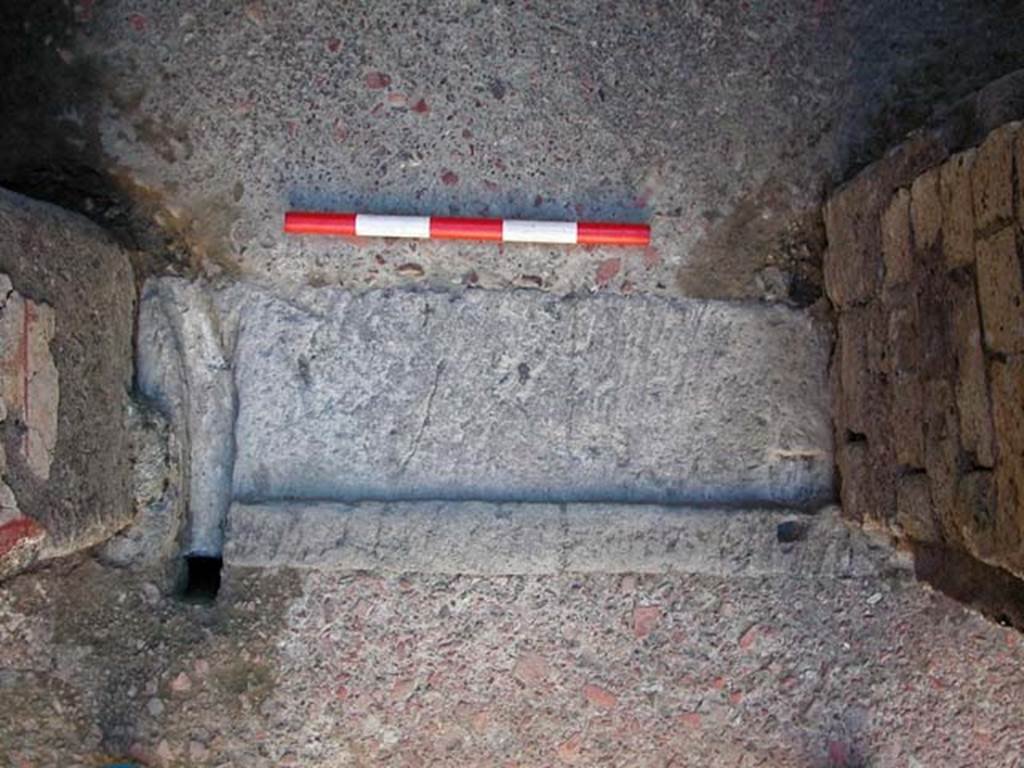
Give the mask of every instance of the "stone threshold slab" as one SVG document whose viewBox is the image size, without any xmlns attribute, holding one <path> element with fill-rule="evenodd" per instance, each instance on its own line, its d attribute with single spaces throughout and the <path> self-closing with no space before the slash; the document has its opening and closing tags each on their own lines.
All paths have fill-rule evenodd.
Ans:
<svg viewBox="0 0 1024 768">
<path fill-rule="evenodd" d="M 435 499 L 559 503 L 584 502 L 816 506 L 832 498 L 832 458 L 826 374 L 829 340 L 823 329 L 805 314 L 779 307 L 600 295 L 560 298 L 534 291 L 441 293 L 375 292 L 357 295 L 339 289 L 319 288 L 289 300 L 239 286 L 220 299 L 241 313 L 232 362 L 237 398 L 233 497 L 248 502 L 290 498 L 387 501 Z"/>
<path fill-rule="evenodd" d="M 896 552 L 841 523 L 837 507 L 827 507 L 812 515 L 777 509 L 677 508 L 653 505 L 492 503 L 482 502 L 368 502 L 352 504 L 298 501 L 257 504 L 233 503 L 229 511 L 223 556 L 226 565 L 241 566 L 491 575 L 535 575 L 561 573 L 684 573 L 747 577 L 790 575 L 806 578 L 858 578 L 906 568 Z"/>
<path fill-rule="evenodd" d="M 142 299 L 138 337 L 139 389 L 168 416 L 187 445 L 190 523 L 185 546 L 189 553 L 219 555 L 229 504 L 289 500 L 397 503 L 438 499 L 519 504 L 619 504 L 623 510 L 655 505 L 738 508 L 785 507 L 812 510 L 833 499 L 832 444 L 826 372 L 830 341 L 826 326 L 805 313 L 766 305 L 602 295 L 558 297 L 535 291 L 378 291 L 356 294 L 337 287 L 299 288 L 283 293 L 245 282 L 220 286 L 162 277 L 148 282 Z"/>
</svg>

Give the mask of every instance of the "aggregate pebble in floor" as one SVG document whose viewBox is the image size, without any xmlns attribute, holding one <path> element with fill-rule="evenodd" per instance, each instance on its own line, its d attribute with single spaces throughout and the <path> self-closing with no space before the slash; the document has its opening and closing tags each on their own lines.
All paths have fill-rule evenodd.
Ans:
<svg viewBox="0 0 1024 768">
<path fill-rule="evenodd" d="M 1024 644 L 1018 634 L 986 621 L 923 587 L 901 580 L 823 580 L 624 576 L 495 578 L 230 571 L 216 607 L 187 605 L 163 595 L 147 575 L 111 570 L 85 560 L 18 577 L 0 595 L 0 760 L 10 766 L 94 765 L 100 757 L 132 759 L 149 766 L 668 766 L 1017 766 L 1024 749 Z"/>
</svg>

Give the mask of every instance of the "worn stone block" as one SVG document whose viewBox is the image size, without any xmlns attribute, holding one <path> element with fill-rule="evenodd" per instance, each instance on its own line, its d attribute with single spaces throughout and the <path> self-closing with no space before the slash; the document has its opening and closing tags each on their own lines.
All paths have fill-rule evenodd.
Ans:
<svg viewBox="0 0 1024 768">
<path fill-rule="evenodd" d="M 879 422 L 879 413 L 887 409 L 887 400 L 881 386 L 881 378 L 884 373 L 882 360 L 886 343 L 886 333 L 884 311 L 880 305 L 873 303 L 866 306 L 852 308 L 840 315 L 838 323 L 838 336 L 836 354 L 838 369 L 838 395 L 840 399 L 836 406 L 841 412 L 840 416 L 845 429 L 855 433 L 868 434 Z"/>
<path fill-rule="evenodd" d="M 0 190 L 0 271 L 8 275 L 14 291 L 31 300 L 19 314 L 28 328 L 20 354 L 22 362 L 28 357 L 28 387 L 22 382 L 22 396 L 6 392 L 13 400 L 12 415 L 28 412 L 31 429 L 26 453 L 21 418 L 7 418 L 2 435 L 7 449 L 7 479 L 22 512 L 40 524 L 48 533 L 40 555 L 55 556 L 96 544 L 127 524 L 131 520 L 130 459 L 124 417 L 131 387 L 135 288 L 129 261 L 123 249 L 91 222 L 57 208 Z M 49 430 L 56 409 L 55 436 Z"/>
<path fill-rule="evenodd" d="M 919 542 L 936 542 L 940 540 L 940 535 L 931 501 L 929 481 L 925 473 L 913 473 L 899 478 L 897 482 L 897 503 L 896 522 L 904 535 Z"/>
<path fill-rule="evenodd" d="M 976 557 L 986 561 L 998 561 L 1000 557 L 1000 548 L 1004 543 L 1000 538 L 1000 532 L 997 528 L 996 489 L 992 471 L 984 470 L 966 472 L 959 478 L 957 493 L 957 510 L 956 514 L 961 537 L 968 551 Z"/>
<path fill-rule="evenodd" d="M 914 372 L 919 369 L 923 351 L 921 346 L 919 309 L 917 297 L 913 291 L 904 291 L 899 294 L 890 294 L 886 303 L 887 315 L 887 332 L 885 358 L 888 363 L 887 372 L 895 374 Z"/>
<path fill-rule="evenodd" d="M 983 467 L 994 467 L 992 424 L 984 351 L 982 343 L 980 320 L 973 281 L 969 279 L 950 281 L 951 332 L 957 370 L 956 395 L 962 448 L 972 456 L 975 465 Z"/>
<path fill-rule="evenodd" d="M 44 481 L 49 478 L 57 437 L 57 421 L 59 402 L 59 377 L 50 349 L 55 331 L 55 317 L 52 307 L 25 298 L 12 286 L 9 276 L 0 273 L 0 394 L 5 406 L 5 419 L 14 419 L 20 434 L 13 447 L 16 456 L 37 480 Z"/>
<path fill-rule="evenodd" d="M 913 372 L 898 375 L 893 382 L 893 390 L 891 416 L 891 423 L 881 427 L 891 429 L 892 439 L 896 462 L 902 467 L 919 469 L 925 467 L 925 442 L 923 425 L 924 405 L 924 387 L 919 373 Z"/>
<path fill-rule="evenodd" d="M 850 432 L 864 435 L 867 423 L 866 408 L 867 394 L 870 388 L 871 374 L 867 367 L 867 340 L 862 331 L 858 316 L 847 311 L 839 315 L 836 346 L 832 372 L 833 386 L 833 398 L 837 412 L 836 422 L 840 433 L 839 438 L 845 439 L 843 433 Z"/>
<path fill-rule="evenodd" d="M 786 510 L 699 509 L 643 505 L 585 504 L 564 505 L 434 501 L 348 504 L 310 501 L 230 505 L 224 560 L 231 565 L 250 567 L 279 567 L 489 575 L 571 573 L 693 573 L 751 577 L 779 574 L 829 578 L 872 574 L 895 564 L 884 548 L 873 547 L 865 534 L 847 529 L 832 506 L 810 516 L 798 516 Z M 779 542 L 778 526 L 798 521 L 804 533 L 798 542 Z"/>
<path fill-rule="evenodd" d="M 953 386 L 945 380 L 931 380 L 925 384 L 925 420 L 926 424 L 925 463 L 930 485 L 931 500 L 938 520 L 945 535 L 959 538 L 959 527 L 955 522 L 957 483 L 959 471 L 960 445 L 958 419 Z"/>
<path fill-rule="evenodd" d="M 827 329 L 806 314 L 778 307 L 617 296 L 560 297 L 535 291 L 489 292 L 372 291 L 360 294 L 334 287 L 269 290 L 242 281 L 221 289 L 168 277 L 146 283 L 139 321 L 139 384 L 184 435 L 190 511 L 186 548 L 205 555 L 220 552 L 228 503 L 304 499 L 341 501 L 446 499 L 564 503 L 590 501 L 812 505 L 833 495 L 831 432 L 825 378 L 829 349 Z"/>
<path fill-rule="evenodd" d="M 922 134 L 896 148 L 879 161 L 870 166 L 832 196 L 823 210 L 829 246 L 824 257 L 824 273 L 826 292 L 833 303 L 842 308 L 866 301 L 874 296 L 881 282 L 883 269 L 880 218 L 896 190 L 909 185 L 921 172 L 942 162 L 947 155 L 944 145 L 935 136 Z"/>
<path fill-rule="evenodd" d="M 850 185 L 842 190 L 827 203 L 824 210 L 829 243 L 824 259 L 824 277 L 827 294 L 833 303 L 842 308 L 870 299 L 876 292 L 882 265 L 877 207 L 869 197 L 878 194 L 869 181 L 855 179 Z"/>
<path fill-rule="evenodd" d="M 1018 219 L 1018 225 L 1024 230 L 1024 129 L 1018 131 L 1016 140 L 1015 159 L 1016 180 L 1017 184 L 1016 195 L 1016 207 Z"/>
<path fill-rule="evenodd" d="M 918 310 L 919 348 L 921 352 L 918 364 L 921 374 L 926 380 L 937 379 L 947 379 L 951 381 L 955 378 L 955 356 L 952 345 L 951 318 L 949 295 L 949 274 L 943 269 L 929 269 L 924 272 L 914 288 Z"/>
<path fill-rule="evenodd" d="M 913 253 L 910 218 L 910 192 L 906 189 L 898 189 L 882 215 L 881 224 L 882 250 L 885 269 L 884 285 L 889 287 L 907 282 L 911 278 L 913 269 Z"/>
<path fill-rule="evenodd" d="M 878 422 L 884 427 L 873 430 L 874 435 L 849 441 L 837 448 L 837 466 L 839 477 L 840 495 L 844 515 L 860 522 L 880 524 L 884 527 L 892 525 L 896 514 L 896 484 L 898 472 L 886 420 L 879 417 Z"/>
<path fill-rule="evenodd" d="M 978 292 L 985 342 L 988 348 L 999 353 L 1007 354 L 1024 352 L 1024 290 L 1014 228 L 1008 227 L 976 242 L 976 251 Z"/>
<path fill-rule="evenodd" d="M 942 206 L 939 188 L 940 176 L 940 168 L 932 168 L 916 178 L 911 188 L 911 200 L 910 211 L 915 250 L 919 259 L 926 260 L 939 244 L 939 237 L 942 230 Z"/>
<path fill-rule="evenodd" d="M 971 178 L 976 230 L 988 234 L 994 227 L 1003 225 L 1012 220 L 1014 199 L 1013 176 L 1013 160 L 1018 124 L 1012 123 L 992 131 L 977 151 Z"/>
<path fill-rule="evenodd" d="M 923 468 L 925 458 L 924 435 L 924 402 L 921 376 L 919 369 L 921 353 L 917 304 L 914 295 L 905 297 L 905 302 L 893 308 L 889 314 L 888 347 L 889 377 L 892 401 L 890 413 L 892 440 L 897 462 L 903 467 Z"/>
<path fill-rule="evenodd" d="M 1024 526 L 1024 357 L 1012 356 L 1005 361 L 993 360 L 990 369 L 993 416 L 997 448 L 996 465 L 996 494 L 997 500 L 996 529 L 1001 542 L 999 561 L 1020 574 L 1024 565 L 1022 561 L 1022 530 Z"/>
<path fill-rule="evenodd" d="M 974 237 L 975 223 L 971 177 L 976 150 L 968 150 L 949 159 L 940 169 L 940 191 L 942 207 L 942 250 L 946 266 L 951 269 L 972 264 L 974 260 Z"/>
<path fill-rule="evenodd" d="M 743 498 L 794 502 L 831 495 L 831 443 L 825 382 L 828 348 L 821 328 L 803 314 L 773 308 L 604 296 L 565 299 L 528 291 L 445 293 L 379 292 L 360 294 L 325 287 L 287 299 L 241 284 L 217 297 L 223 315 L 241 313 L 231 366 L 238 395 L 233 483 L 235 498 L 479 498 L 550 501 L 615 500 L 670 502 Z"/>
</svg>

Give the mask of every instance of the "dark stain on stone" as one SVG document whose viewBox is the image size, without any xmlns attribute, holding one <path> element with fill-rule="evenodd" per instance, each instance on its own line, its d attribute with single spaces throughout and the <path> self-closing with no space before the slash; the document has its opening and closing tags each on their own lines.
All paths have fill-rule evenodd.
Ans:
<svg viewBox="0 0 1024 768">
<path fill-rule="evenodd" d="M 298 375 L 304 386 L 308 388 L 312 383 L 312 379 L 310 371 L 310 360 L 303 355 L 300 355 L 297 362 L 297 369 Z"/>
<path fill-rule="evenodd" d="M 497 78 L 493 78 L 490 82 L 488 87 L 490 92 L 494 98 L 500 101 L 503 100 L 507 92 L 507 86 L 503 81 Z"/>
<path fill-rule="evenodd" d="M 149 146 L 166 162 L 172 164 L 180 160 L 187 160 L 191 158 L 193 153 L 193 146 L 187 132 L 183 127 L 173 125 L 168 121 L 147 116 L 140 116 L 133 120 L 132 125 L 139 141 Z"/>
<path fill-rule="evenodd" d="M 163 239 L 163 247 L 156 252 L 170 251 L 177 255 L 175 261 L 189 273 L 210 267 L 229 275 L 238 276 L 241 271 L 236 259 L 235 246 L 232 240 L 232 229 L 241 214 L 230 188 L 201 199 L 188 209 L 175 204 L 175 189 L 170 186 L 151 186 L 127 168 L 114 168 L 110 174 L 120 198 L 129 200 L 137 215 L 150 225 L 150 231 L 155 223 Z"/>
<path fill-rule="evenodd" d="M 824 226 L 818 211 L 797 208 L 786 191 L 777 183 L 769 182 L 754 194 L 743 198 L 726 217 L 715 211 L 704 212 L 709 224 L 707 235 L 696 246 L 693 260 L 677 272 L 677 287 L 685 296 L 712 299 L 761 298 L 764 290 L 757 277 L 772 266 L 780 272 L 787 287 L 784 298 L 788 303 L 802 307 L 812 305 L 823 295 L 822 260 L 825 244 Z"/>
<path fill-rule="evenodd" d="M 106 229 L 129 250 L 137 279 L 140 283 L 148 274 L 187 271 L 191 260 L 176 227 L 166 228 L 156 221 L 157 214 L 168 209 L 162 198 L 173 191 L 169 185 L 157 190 L 136 179 L 104 153 L 98 125 L 101 111 L 113 106 L 166 161 L 190 156 L 192 144 L 180 127 L 171 128 L 139 113 L 147 92 L 144 87 L 116 88 L 117 78 L 104 66 L 102 57 L 77 45 L 75 12 L 61 0 L 42 0 L 31 4 L 17 3 L 0 6 L 0 28 L 25 30 L 9 36 L 0 50 L 0 102 L 5 103 L 5 119 L 0 129 L 0 186 L 84 215 Z M 54 119 L 54 105 L 60 105 L 62 114 L 76 114 L 76 120 Z M 57 48 L 68 52 L 64 57 L 55 55 Z"/>
<path fill-rule="evenodd" d="M 521 385 L 525 384 L 531 379 L 531 371 L 530 366 L 524 362 L 517 365 L 518 380 Z"/>
</svg>

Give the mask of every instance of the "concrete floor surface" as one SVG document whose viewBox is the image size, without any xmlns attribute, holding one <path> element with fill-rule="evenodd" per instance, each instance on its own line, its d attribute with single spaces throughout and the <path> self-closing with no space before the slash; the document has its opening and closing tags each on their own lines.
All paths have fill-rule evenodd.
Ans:
<svg viewBox="0 0 1024 768">
<path fill-rule="evenodd" d="M 19 577 L 0 592 L 0 760 L 10 766 L 96 765 L 100 755 L 156 766 L 742 766 L 1018 766 L 1024 747 L 1024 643 L 1020 637 L 898 575 L 868 579 L 730 578 L 699 576 L 471 577 L 355 574 L 229 569 L 216 607 L 191 606 L 162 594 L 155 576 L 108 569 L 86 560 Z"/>
</svg>

